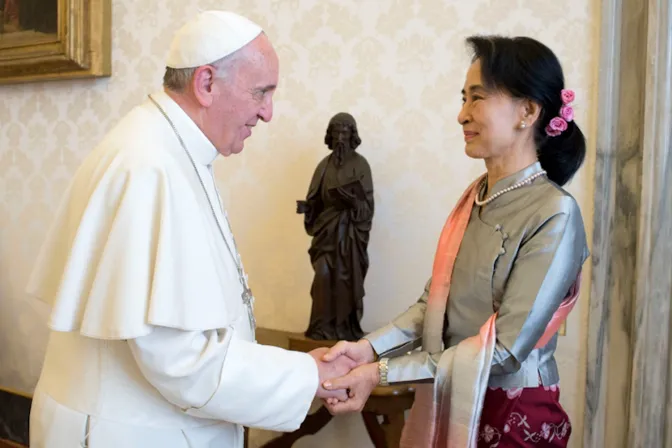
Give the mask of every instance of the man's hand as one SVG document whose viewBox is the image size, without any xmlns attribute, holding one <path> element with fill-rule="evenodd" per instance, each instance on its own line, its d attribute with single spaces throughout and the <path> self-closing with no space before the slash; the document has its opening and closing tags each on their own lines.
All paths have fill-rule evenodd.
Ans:
<svg viewBox="0 0 672 448">
<path fill-rule="evenodd" d="M 341 341 L 334 345 L 323 358 L 323 361 L 330 362 L 341 356 L 346 356 L 351 359 L 356 363 L 356 366 L 373 362 L 375 358 L 375 353 L 369 341 L 365 339 L 362 339 L 355 343 L 346 341 Z"/>
<path fill-rule="evenodd" d="M 377 363 L 364 364 L 352 370 L 348 375 L 328 381 L 323 384 L 324 388 L 329 391 L 345 389 L 349 391 L 349 398 L 345 401 L 331 397 L 324 400 L 325 405 L 332 415 L 341 414 L 351 412 L 361 412 L 369 397 L 372 391 L 379 383 L 379 372 Z"/>
<path fill-rule="evenodd" d="M 346 389 L 333 388 L 327 391 L 322 385 L 327 381 L 347 375 L 357 364 L 353 360 L 346 356 L 334 357 L 333 361 L 327 362 L 323 360 L 324 356 L 329 350 L 325 347 L 314 350 L 308 353 L 314 358 L 318 368 L 319 376 L 319 385 L 316 392 L 316 396 L 325 400 L 330 398 L 345 401 L 348 397 Z"/>
</svg>

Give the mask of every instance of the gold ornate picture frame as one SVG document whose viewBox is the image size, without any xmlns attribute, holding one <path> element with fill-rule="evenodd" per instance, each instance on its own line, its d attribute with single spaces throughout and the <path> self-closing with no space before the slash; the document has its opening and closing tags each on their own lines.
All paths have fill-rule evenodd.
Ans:
<svg viewBox="0 0 672 448">
<path fill-rule="evenodd" d="M 111 0 L 0 0 L 0 84 L 80 78 L 106 77 L 111 75 Z"/>
</svg>

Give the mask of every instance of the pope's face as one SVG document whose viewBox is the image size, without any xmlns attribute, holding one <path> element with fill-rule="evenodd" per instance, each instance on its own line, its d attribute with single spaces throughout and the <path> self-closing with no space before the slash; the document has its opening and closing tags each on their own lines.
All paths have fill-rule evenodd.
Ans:
<svg viewBox="0 0 672 448">
<path fill-rule="evenodd" d="M 272 97 L 278 82 L 279 70 L 278 58 L 267 37 L 262 34 L 249 44 L 250 48 L 245 49 L 245 53 L 232 69 L 228 73 L 226 78 L 216 78 L 213 84 L 213 90 L 217 89 L 212 106 L 208 108 L 209 124 L 208 136 L 213 144 L 222 155 L 227 156 L 241 152 L 246 139 L 251 136 L 252 129 L 260 119 L 265 122 L 272 120 L 273 110 Z"/>
</svg>

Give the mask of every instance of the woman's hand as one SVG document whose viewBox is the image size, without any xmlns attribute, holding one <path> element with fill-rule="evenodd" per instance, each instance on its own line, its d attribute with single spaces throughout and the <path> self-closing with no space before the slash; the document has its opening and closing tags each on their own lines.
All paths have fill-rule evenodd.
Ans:
<svg viewBox="0 0 672 448">
<path fill-rule="evenodd" d="M 340 341 L 335 345 L 324 355 L 323 360 L 326 362 L 331 362 L 341 356 L 347 356 L 355 362 L 357 366 L 373 362 L 375 358 L 375 353 L 369 341 L 365 339 L 362 339 L 355 343 L 346 341 Z"/>
<path fill-rule="evenodd" d="M 361 412 L 369 397 L 372 391 L 379 383 L 379 372 L 377 363 L 366 363 L 354 369 L 347 375 L 342 377 L 327 381 L 322 386 L 327 390 L 347 389 L 349 397 L 346 401 L 339 401 L 338 399 L 332 398 L 325 400 L 325 405 L 331 414 L 334 415 L 352 412 Z"/>
</svg>

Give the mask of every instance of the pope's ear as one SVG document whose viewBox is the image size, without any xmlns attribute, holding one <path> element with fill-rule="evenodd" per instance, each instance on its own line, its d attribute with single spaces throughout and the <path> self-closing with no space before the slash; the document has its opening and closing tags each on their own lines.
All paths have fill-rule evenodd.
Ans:
<svg viewBox="0 0 672 448">
<path fill-rule="evenodd" d="M 205 107 L 209 107 L 214 100 L 215 88 L 214 84 L 216 68 L 210 65 L 206 65 L 197 68 L 194 73 L 192 79 L 192 88 L 196 99 L 201 106 Z"/>
</svg>

